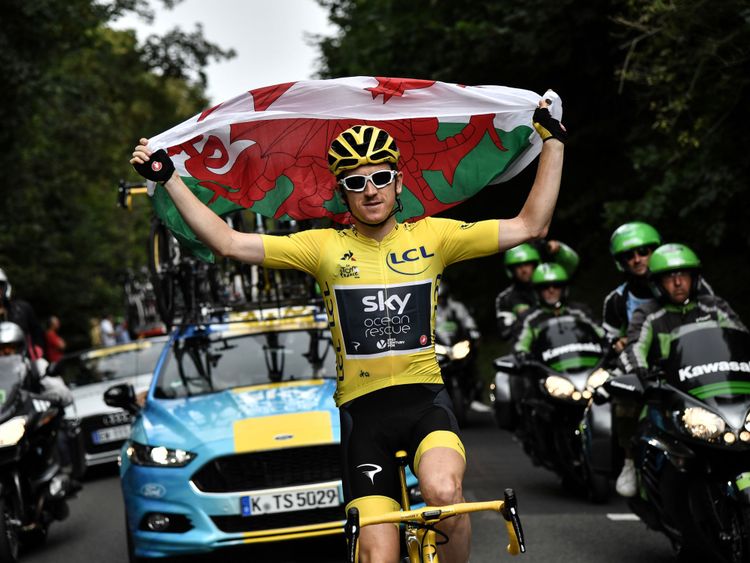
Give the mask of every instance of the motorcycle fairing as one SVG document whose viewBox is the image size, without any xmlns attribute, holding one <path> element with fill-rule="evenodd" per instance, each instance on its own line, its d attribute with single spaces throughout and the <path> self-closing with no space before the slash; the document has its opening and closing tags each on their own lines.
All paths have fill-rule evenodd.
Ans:
<svg viewBox="0 0 750 563">
<path fill-rule="evenodd" d="M 715 408 L 720 408 L 730 403 L 746 403 L 750 394 L 750 334 L 736 329 L 724 328 L 713 322 L 704 322 L 681 327 L 673 334 L 668 358 L 663 364 L 666 382 Z"/>
<path fill-rule="evenodd" d="M 539 330 L 532 346 L 531 352 L 533 356 L 539 359 L 550 368 L 560 373 L 573 373 L 588 369 L 598 364 L 605 353 L 601 340 L 591 324 L 585 323 L 570 315 L 565 315 L 555 318 L 549 319 L 540 325 Z"/>
</svg>

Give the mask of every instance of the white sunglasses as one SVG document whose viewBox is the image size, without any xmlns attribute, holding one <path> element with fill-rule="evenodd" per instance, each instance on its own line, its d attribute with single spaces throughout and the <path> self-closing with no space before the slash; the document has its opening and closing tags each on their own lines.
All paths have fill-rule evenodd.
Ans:
<svg viewBox="0 0 750 563">
<path fill-rule="evenodd" d="M 339 184 L 343 186 L 347 191 L 356 192 L 363 192 L 369 180 L 377 189 L 381 189 L 389 185 L 394 180 L 398 173 L 396 170 L 380 170 L 367 175 L 351 175 L 339 180 Z"/>
</svg>

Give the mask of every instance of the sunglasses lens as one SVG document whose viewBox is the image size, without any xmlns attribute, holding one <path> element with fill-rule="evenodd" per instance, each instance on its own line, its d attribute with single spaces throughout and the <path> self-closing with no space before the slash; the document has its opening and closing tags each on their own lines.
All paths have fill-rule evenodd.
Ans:
<svg viewBox="0 0 750 563">
<path fill-rule="evenodd" d="M 354 191 L 362 191 L 364 188 L 367 180 L 365 176 L 359 175 L 354 175 L 344 178 L 343 181 L 344 186 L 347 190 Z"/>
<path fill-rule="evenodd" d="M 392 171 L 388 170 L 374 172 L 371 177 L 373 183 L 377 188 L 381 188 L 387 186 L 391 182 L 393 178 Z"/>
</svg>

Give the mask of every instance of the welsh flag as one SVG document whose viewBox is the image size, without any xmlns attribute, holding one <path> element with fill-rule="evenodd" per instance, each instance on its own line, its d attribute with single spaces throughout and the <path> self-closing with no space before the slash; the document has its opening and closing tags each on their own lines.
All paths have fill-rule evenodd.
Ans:
<svg viewBox="0 0 750 563">
<path fill-rule="evenodd" d="M 327 150 L 334 137 L 352 125 L 367 123 L 385 129 L 394 137 L 402 157 L 400 168 L 404 174 L 403 211 L 396 216 L 399 221 L 410 221 L 435 214 L 465 200 L 487 186 L 509 180 L 533 160 L 541 151 L 541 141 L 530 123 L 541 96 L 531 91 L 499 86 L 469 86 L 426 80 L 364 76 L 324 80 L 298 81 L 251 90 L 207 110 L 149 140 L 153 149 L 166 148 L 183 180 L 198 197 L 220 216 L 242 208 L 275 219 L 313 219 L 327 217 L 339 223 L 349 223 L 349 216 L 335 189 L 335 180 L 327 166 Z M 204 260 L 213 261 L 212 253 L 200 244 L 178 213 L 162 185 L 154 191 L 155 210 L 181 242 Z M 551 114 L 559 120 L 562 115 L 562 103 L 554 92 L 548 91 L 543 96 L 552 101 Z"/>
</svg>

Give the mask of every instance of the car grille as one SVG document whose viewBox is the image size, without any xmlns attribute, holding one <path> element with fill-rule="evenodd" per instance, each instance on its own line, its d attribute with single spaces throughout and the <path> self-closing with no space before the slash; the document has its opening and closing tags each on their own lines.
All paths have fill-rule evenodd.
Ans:
<svg viewBox="0 0 750 563">
<path fill-rule="evenodd" d="M 344 506 L 337 506 L 317 509 L 270 514 L 247 517 L 239 516 L 212 516 L 211 519 L 220 530 L 226 533 L 235 533 L 277 529 L 309 525 L 338 522 L 345 519 Z"/>
<path fill-rule="evenodd" d="M 215 459 L 205 465 L 193 475 L 192 481 L 199 490 L 210 493 L 224 493 L 293 486 L 339 480 L 342 476 L 339 444 L 283 449 L 227 456 Z"/>
<path fill-rule="evenodd" d="M 82 419 L 80 425 L 84 440 L 85 450 L 89 453 L 98 453 L 119 450 L 124 440 L 115 441 L 99 444 L 94 443 L 92 433 L 97 430 L 123 424 L 130 424 L 133 417 L 124 411 L 120 412 L 89 416 Z"/>
</svg>

